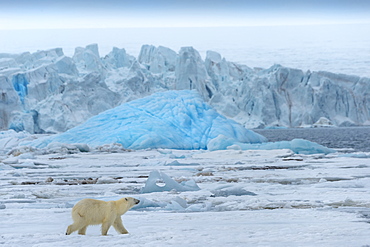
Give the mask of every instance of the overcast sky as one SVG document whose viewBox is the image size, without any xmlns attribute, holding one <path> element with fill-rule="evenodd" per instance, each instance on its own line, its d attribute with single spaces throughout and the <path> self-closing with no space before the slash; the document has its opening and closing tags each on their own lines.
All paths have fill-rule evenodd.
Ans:
<svg viewBox="0 0 370 247">
<path fill-rule="evenodd" d="M 370 23 L 370 0 L 87 0 L 0 0 L 0 29 L 30 29 L 61 28 L 109 28 L 132 27 L 183 27 L 206 26 L 248 26 L 271 25 L 321 24 L 342 23 Z"/>
</svg>

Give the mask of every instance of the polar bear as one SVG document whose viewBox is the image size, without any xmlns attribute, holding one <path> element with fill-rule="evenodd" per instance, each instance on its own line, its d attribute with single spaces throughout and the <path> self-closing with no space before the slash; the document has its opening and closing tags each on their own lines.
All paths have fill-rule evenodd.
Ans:
<svg viewBox="0 0 370 247">
<path fill-rule="evenodd" d="M 78 234 L 85 235 L 87 227 L 90 225 L 95 225 L 102 224 L 101 231 L 102 235 L 106 235 L 111 225 L 112 225 L 118 233 L 123 234 L 127 234 L 128 232 L 125 228 L 122 223 L 121 216 L 125 213 L 131 208 L 140 202 L 140 200 L 130 197 L 126 197 L 120 199 L 116 201 L 106 201 L 91 199 L 84 199 L 80 201 L 73 207 L 72 212 L 73 224 L 69 225 L 65 234 L 68 235 L 78 230 Z"/>
</svg>

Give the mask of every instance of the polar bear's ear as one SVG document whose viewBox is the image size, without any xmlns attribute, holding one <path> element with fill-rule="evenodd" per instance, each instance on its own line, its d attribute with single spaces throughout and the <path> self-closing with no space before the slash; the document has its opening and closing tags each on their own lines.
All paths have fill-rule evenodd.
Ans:
<svg viewBox="0 0 370 247">
<path fill-rule="evenodd" d="M 129 201 L 127 200 L 129 199 L 125 198 L 126 201 Z"/>
</svg>

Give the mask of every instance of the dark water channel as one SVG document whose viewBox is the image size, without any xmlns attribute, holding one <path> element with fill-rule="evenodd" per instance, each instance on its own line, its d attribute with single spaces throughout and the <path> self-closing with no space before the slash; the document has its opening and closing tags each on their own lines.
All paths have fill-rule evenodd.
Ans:
<svg viewBox="0 0 370 247">
<path fill-rule="evenodd" d="M 255 129 L 254 131 L 266 137 L 271 142 L 287 140 L 287 141 L 298 138 L 304 139 L 315 142 L 330 148 L 352 149 L 355 151 L 370 152 L 370 127 L 345 127 L 343 128 L 301 128 L 279 129 Z"/>
</svg>

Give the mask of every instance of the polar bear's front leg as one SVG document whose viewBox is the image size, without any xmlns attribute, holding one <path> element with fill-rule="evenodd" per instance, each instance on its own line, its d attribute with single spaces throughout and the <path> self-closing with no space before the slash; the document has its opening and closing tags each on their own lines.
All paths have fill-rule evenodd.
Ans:
<svg viewBox="0 0 370 247">
<path fill-rule="evenodd" d="M 105 235 L 103 236 L 107 235 L 109 229 L 111 225 L 111 222 L 104 222 L 102 224 L 101 231 L 102 235 Z"/>
<path fill-rule="evenodd" d="M 127 234 L 128 232 L 125 228 L 122 223 L 122 220 L 120 216 L 117 216 L 117 217 L 114 222 L 113 225 L 113 226 L 118 233 L 123 234 Z"/>
</svg>

